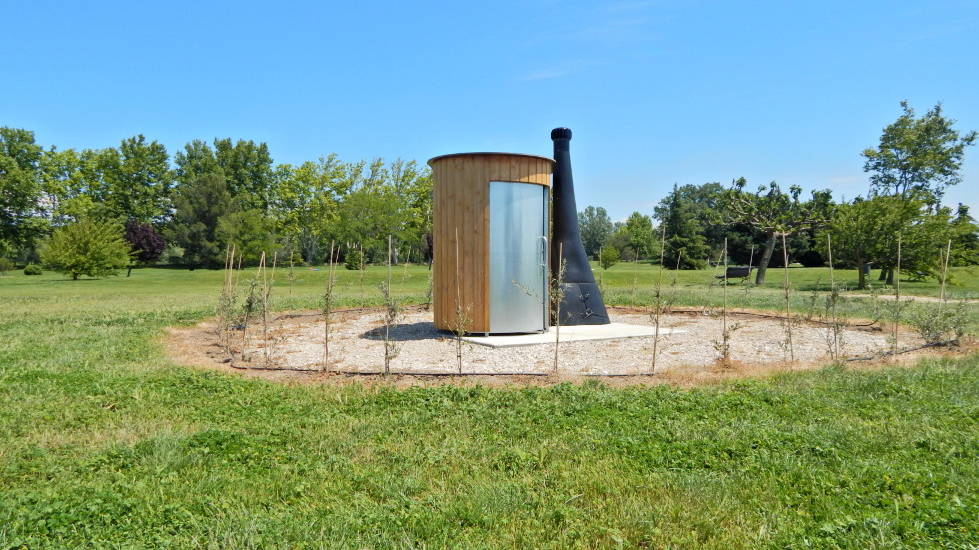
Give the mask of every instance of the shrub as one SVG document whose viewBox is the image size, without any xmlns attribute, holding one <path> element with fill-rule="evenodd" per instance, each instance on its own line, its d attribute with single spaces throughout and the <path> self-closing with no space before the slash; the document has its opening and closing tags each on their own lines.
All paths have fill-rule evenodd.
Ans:
<svg viewBox="0 0 979 550">
<path fill-rule="evenodd" d="M 7 271 L 12 271 L 15 267 L 12 261 L 4 257 L 0 257 L 0 276 L 5 275 Z"/>
<path fill-rule="evenodd" d="M 123 229 L 119 224 L 108 222 L 98 222 L 90 220 L 84 220 L 79 222 L 56 229 L 49 240 L 41 248 L 41 258 L 44 263 L 57 271 L 70 275 L 73 280 L 77 280 L 80 276 L 102 277 L 115 274 L 119 270 L 128 266 L 131 260 L 130 244 L 123 238 Z"/>
<path fill-rule="evenodd" d="M 969 313 L 966 302 L 960 302 L 956 304 L 943 304 L 943 308 L 927 304 L 919 304 L 912 308 L 908 317 L 908 322 L 911 326 L 926 343 L 932 345 L 951 343 L 957 343 L 965 334 L 969 319 Z"/>
<path fill-rule="evenodd" d="M 345 256 L 345 268 L 349 270 L 359 270 L 365 268 L 363 251 L 355 249 L 347 252 Z"/>
<path fill-rule="evenodd" d="M 603 247 L 600 252 L 599 259 L 600 264 L 603 269 L 606 270 L 613 266 L 618 262 L 620 258 L 618 250 L 614 247 Z"/>
<path fill-rule="evenodd" d="M 24 274 L 30 276 L 38 275 L 42 275 L 44 273 L 40 265 L 34 264 L 25 265 Z"/>
</svg>

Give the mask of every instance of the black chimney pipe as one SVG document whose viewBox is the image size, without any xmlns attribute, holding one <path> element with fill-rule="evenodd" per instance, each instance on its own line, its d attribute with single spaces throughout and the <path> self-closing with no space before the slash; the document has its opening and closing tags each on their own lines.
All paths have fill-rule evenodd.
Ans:
<svg viewBox="0 0 979 550">
<path fill-rule="evenodd" d="M 572 132 L 567 128 L 554 128 L 550 134 L 554 144 L 554 158 L 555 162 L 552 187 L 553 231 L 550 255 L 552 276 L 557 278 L 561 263 L 565 261 L 565 272 L 563 278 L 564 295 L 560 307 L 560 325 L 594 325 L 609 324 L 610 320 L 599 289 L 595 282 L 579 233 L 569 148 Z"/>
</svg>

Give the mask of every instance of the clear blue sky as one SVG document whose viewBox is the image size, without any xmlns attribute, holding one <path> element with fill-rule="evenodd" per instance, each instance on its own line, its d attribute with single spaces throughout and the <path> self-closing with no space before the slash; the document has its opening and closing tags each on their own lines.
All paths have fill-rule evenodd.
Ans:
<svg viewBox="0 0 979 550">
<path fill-rule="evenodd" d="M 41 143 L 76 148 L 103 147 L 140 132 L 165 144 L 172 153 L 193 138 L 231 137 L 268 141 L 276 161 L 295 163 L 334 151 L 348 161 L 377 156 L 424 160 L 435 155 L 476 149 L 550 154 L 549 129 L 566 125 L 575 131 L 572 149 L 579 205 L 605 205 L 616 220 L 637 209 L 647 213 L 672 185 L 748 178 L 751 185 L 772 180 L 812 188 L 829 187 L 848 198 L 867 190 L 859 151 L 876 143 L 883 126 L 897 118 L 902 98 L 922 112 L 940 100 L 960 130 L 979 129 L 979 2 L 774 1 L 770 2 L 566 2 L 550 0 L 519 2 L 100 2 L 0 0 L 4 34 L 0 68 L 0 124 L 33 129 Z M 979 146 L 967 153 L 964 182 L 946 195 L 949 202 L 965 201 L 979 211 Z"/>
</svg>

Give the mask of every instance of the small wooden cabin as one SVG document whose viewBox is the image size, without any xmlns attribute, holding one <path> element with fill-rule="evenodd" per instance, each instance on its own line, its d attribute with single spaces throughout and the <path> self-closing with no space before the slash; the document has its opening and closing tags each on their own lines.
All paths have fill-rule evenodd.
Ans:
<svg viewBox="0 0 979 550">
<path fill-rule="evenodd" d="M 434 254 L 433 293 L 434 321 L 437 329 L 457 331 L 456 312 L 461 311 L 465 317 L 464 329 L 470 333 L 514 333 L 544 331 L 548 326 L 547 304 L 549 203 L 553 159 L 540 156 L 505 153 L 463 153 L 434 157 L 428 161 L 433 173 L 433 228 Z"/>
</svg>

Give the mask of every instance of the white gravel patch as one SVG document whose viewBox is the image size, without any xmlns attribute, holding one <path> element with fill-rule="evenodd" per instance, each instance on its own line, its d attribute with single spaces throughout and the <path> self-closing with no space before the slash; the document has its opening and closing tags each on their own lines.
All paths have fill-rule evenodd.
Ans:
<svg viewBox="0 0 979 550">
<path fill-rule="evenodd" d="M 410 374 L 458 373 L 457 343 L 453 335 L 435 330 L 430 312 L 409 310 L 391 330 L 391 339 L 396 342 L 398 353 L 391 363 L 392 372 Z M 660 336 L 656 372 L 693 373 L 718 364 L 722 327 L 721 318 L 702 314 L 670 314 L 661 318 L 661 326 L 683 330 Z M 615 375 L 649 373 L 652 366 L 653 337 L 637 337 L 618 340 L 582 341 L 560 343 L 559 373 L 565 375 Z M 330 325 L 330 370 L 355 373 L 379 373 L 384 367 L 384 328 L 381 310 L 344 314 Z M 783 323 L 777 319 L 740 315 L 729 316 L 731 360 L 736 363 L 758 365 L 789 362 Z M 507 348 L 492 348 L 462 342 L 462 372 L 485 374 L 540 374 L 552 372 L 555 347 L 553 343 Z M 277 321 L 272 337 L 275 363 L 283 368 L 317 370 L 322 367 L 324 335 L 322 317 L 310 316 Z M 798 322 L 792 327 L 793 351 L 796 364 L 828 362 L 828 327 Z M 845 356 L 867 356 L 889 349 L 890 343 L 883 332 L 848 327 L 843 333 L 842 351 Z M 640 325 L 652 325 L 649 315 L 612 309 L 610 314 L 612 321 Z M 920 340 L 902 332 L 901 347 L 919 344 Z M 263 354 L 261 341 L 248 351 L 258 360 Z"/>
</svg>

